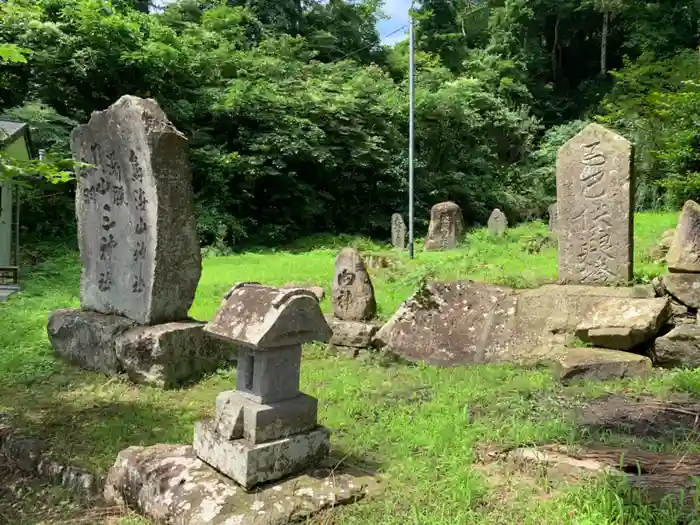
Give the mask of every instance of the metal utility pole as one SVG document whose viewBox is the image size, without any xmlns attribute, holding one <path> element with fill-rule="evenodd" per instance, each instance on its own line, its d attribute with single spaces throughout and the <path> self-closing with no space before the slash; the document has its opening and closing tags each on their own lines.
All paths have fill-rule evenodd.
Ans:
<svg viewBox="0 0 700 525">
<path fill-rule="evenodd" d="M 414 32 L 413 9 L 414 1 L 409 11 L 409 178 L 408 176 L 409 192 L 409 258 L 414 259 Z"/>
</svg>

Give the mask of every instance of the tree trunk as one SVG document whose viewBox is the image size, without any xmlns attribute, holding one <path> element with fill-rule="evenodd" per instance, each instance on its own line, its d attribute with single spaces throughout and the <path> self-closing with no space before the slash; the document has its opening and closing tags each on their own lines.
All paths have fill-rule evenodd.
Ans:
<svg viewBox="0 0 700 525">
<path fill-rule="evenodd" d="M 609 11 L 605 10 L 603 13 L 603 22 L 601 38 L 600 72 L 603 77 L 607 74 L 607 43 L 609 27 Z"/>
<path fill-rule="evenodd" d="M 553 80 L 556 81 L 558 77 L 558 66 L 559 62 L 558 58 L 559 44 L 559 35 L 560 17 L 558 14 L 557 16 L 554 29 L 554 36 L 552 49 L 551 54 L 551 64 L 552 70 Z"/>
</svg>

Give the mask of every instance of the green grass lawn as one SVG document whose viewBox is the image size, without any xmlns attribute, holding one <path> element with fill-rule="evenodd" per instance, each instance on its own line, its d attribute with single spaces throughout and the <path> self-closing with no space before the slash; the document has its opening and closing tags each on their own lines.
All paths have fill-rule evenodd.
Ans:
<svg viewBox="0 0 700 525">
<path fill-rule="evenodd" d="M 581 524 L 678 524 L 678 515 L 672 508 L 660 509 L 624 502 L 612 487 L 574 486 L 552 497 L 539 497 L 525 490 L 506 499 L 473 464 L 477 447 L 485 444 L 518 445 L 558 441 L 564 443 L 609 443 L 676 452 L 700 451 L 698 436 L 646 439 L 582 429 L 572 417 L 572 407 L 581 399 L 596 397 L 607 391 L 650 392 L 662 399 L 676 392 L 700 394 L 700 373 L 693 371 L 658 371 L 646 380 L 564 387 L 555 382 L 547 369 L 527 370 L 509 366 L 483 366 L 447 369 L 424 366 L 393 365 L 389 367 L 326 355 L 322 346 L 310 345 L 305 348 L 301 382 L 302 390 L 320 399 L 319 421 L 332 430 L 333 453 L 384 474 L 388 490 L 379 498 L 334 510 L 322 523 L 355 525 L 532 524 L 542 525 Z M 126 446 L 191 442 L 193 421 L 213 415 L 216 393 L 235 387 L 235 370 L 224 370 L 183 391 L 162 391 L 75 369 L 54 359 L 46 334 L 47 315 L 54 309 L 79 306 L 79 267 L 76 253 L 51 258 L 27 274 L 25 291 L 0 307 L 0 410 L 13 414 L 18 425 L 46 441 L 54 453 L 76 464 L 104 472 Z M 273 285 L 289 283 L 323 285 L 328 295 L 337 251 L 345 244 L 356 245 L 366 253 L 382 254 L 395 260 L 391 268 L 371 270 L 381 317 L 389 317 L 423 278 L 458 279 L 470 278 L 525 288 L 556 280 L 556 249 L 551 247 L 533 255 L 524 249 L 533 237 L 546 234 L 546 225 L 535 223 L 511 229 L 503 240 L 491 240 L 482 229 L 468 234 L 468 246 L 453 251 L 424 253 L 419 249 L 414 260 L 363 239 L 314 240 L 307 251 L 259 251 L 227 257 L 207 258 L 191 315 L 204 321 L 212 317 L 225 293 L 235 281 L 257 281 Z M 646 282 L 664 269 L 646 261 L 645 255 L 665 230 L 675 226 L 676 214 L 638 214 L 636 221 L 636 281 Z M 321 306 L 330 312 L 327 298 Z"/>
</svg>

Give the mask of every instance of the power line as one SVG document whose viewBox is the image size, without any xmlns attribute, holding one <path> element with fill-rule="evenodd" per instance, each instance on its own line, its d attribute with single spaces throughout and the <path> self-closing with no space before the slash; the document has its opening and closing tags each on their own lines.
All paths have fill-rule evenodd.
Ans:
<svg viewBox="0 0 700 525">
<path fill-rule="evenodd" d="M 369 48 L 374 46 L 376 44 L 369 44 L 365 46 L 342 57 L 337 60 L 338 62 L 363 51 Z M 400 32 L 400 31 L 404 30 L 410 26 L 406 24 L 394 31 L 380 37 L 380 40 L 382 40 Z"/>
</svg>

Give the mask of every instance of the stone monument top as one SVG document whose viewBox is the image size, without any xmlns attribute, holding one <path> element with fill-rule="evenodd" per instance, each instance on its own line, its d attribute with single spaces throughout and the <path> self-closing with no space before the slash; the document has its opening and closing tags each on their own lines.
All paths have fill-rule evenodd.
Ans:
<svg viewBox="0 0 700 525">
<path fill-rule="evenodd" d="M 217 337 L 239 345 L 258 350 L 301 344 L 315 340 L 325 342 L 329 340 L 332 333 L 320 309 L 317 297 L 310 291 L 302 288 L 288 289 L 281 289 L 256 283 L 237 283 L 226 295 L 214 319 L 205 327 L 205 331 Z"/>
</svg>

